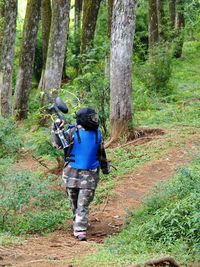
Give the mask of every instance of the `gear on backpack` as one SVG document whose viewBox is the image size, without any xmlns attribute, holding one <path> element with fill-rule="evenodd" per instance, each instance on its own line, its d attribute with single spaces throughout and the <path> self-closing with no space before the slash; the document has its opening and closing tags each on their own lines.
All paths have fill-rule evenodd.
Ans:
<svg viewBox="0 0 200 267">
<path fill-rule="evenodd" d="M 87 130 L 97 130 L 99 126 L 99 124 L 98 115 L 94 109 L 90 108 L 81 108 L 76 114 L 76 121 L 78 125 L 80 125 Z"/>
</svg>

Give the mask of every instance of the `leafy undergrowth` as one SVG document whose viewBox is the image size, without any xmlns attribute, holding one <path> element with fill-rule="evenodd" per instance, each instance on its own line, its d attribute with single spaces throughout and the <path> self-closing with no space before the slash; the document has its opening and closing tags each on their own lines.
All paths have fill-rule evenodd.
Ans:
<svg viewBox="0 0 200 267">
<path fill-rule="evenodd" d="M 124 230 L 119 234 L 114 237 L 107 238 L 103 248 L 99 248 L 98 253 L 86 259 L 81 259 L 81 266 L 126 266 L 131 263 L 140 262 L 142 263 L 148 259 L 154 258 L 158 258 L 164 255 L 169 254 L 173 256 L 180 262 L 182 267 L 187 263 L 195 262 L 200 260 L 199 253 L 200 235 L 199 237 L 200 221 L 200 158 L 194 162 L 189 167 L 180 169 L 177 175 L 169 181 L 156 186 L 154 190 L 154 194 L 145 200 L 143 208 L 135 213 L 129 220 L 129 225 L 125 226 Z"/>
<path fill-rule="evenodd" d="M 26 170 L 16 171 L 15 168 L 15 163 L 21 156 L 23 150 L 24 140 L 24 132 L 13 120 L 0 117 L 0 122 L 4 127 L 1 128 L 0 135 L 0 235 L 1 233 L 0 240 L 2 244 L 17 240 L 12 238 L 10 234 L 23 234 L 40 232 L 40 233 L 53 231 L 62 225 L 71 214 L 69 204 L 66 200 L 65 193 L 59 189 L 59 181 L 56 176 L 50 175 L 45 176 L 40 173 Z"/>
<path fill-rule="evenodd" d="M 174 256 L 180 263 L 185 264 L 189 262 L 199 261 L 200 240 L 199 239 L 200 220 L 199 213 L 200 208 L 199 195 L 200 160 L 196 160 L 190 167 L 180 170 L 178 176 L 168 183 L 164 185 L 157 187 L 155 194 L 145 202 L 143 209 L 139 211 L 131 218 L 131 223 L 119 235 L 107 239 L 102 249 L 96 254 L 88 258 L 82 259 L 81 266 L 126 266 L 131 263 L 136 262 L 144 263 L 147 259 L 156 258 L 168 254 Z M 134 146 L 120 147 L 108 150 L 108 154 L 112 160 L 112 164 L 118 167 L 113 171 L 116 177 L 129 172 L 146 163 L 147 161 L 159 158 L 166 153 L 168 149 L 182 147 L 187 139 L 192 137 L 195 133 L 198 137 L 200 124 L 200 75 L 199 67 L 200 63 L 199 52 L 200 46 L 199 42 L 188 42 L 184 44 L 183 57 L 178 60 L 174 60 L 173 65 L 172 76 L 170 82 L 174 92 L 170 96 L 160 98 L 155 95 L 151 97 L 145 93 L 143 86 L 140 82 L 136 81 L 135 86 L 135 122 L 137 126 L 157 127 L 161 128 L 166 132 L 164 136 L 153 141 L 139 146 Z M 111 175 L 107 177 L 103 177 L 103 184 L 98 192 L 97 197 L 103 196 L 110 191 L 106 191 L 106 185 L 110 190 L 113 185 Z"/>
<path fill-rule="evenodd" d="M 1 208 L 0 217 L 0 229 L 2 233 L 25 234 L 50 232 L 62 225 L 71 214 L 69 204 L 66 200 L 65 193 L 60 190 L 57 177 L 50 175 L 46 177 L 42 177 L 41 175 L 26 170 L 15 172 L 11 169 L 10 171 L 0 173 L 0 204 Z"/>
<path fill-rule="evenodd" d="M 173 64 L 172 75 L 170 81 L 171 86 L 173 89 L 172 93 L 166 97 L 161 98 L 154 95 L 149 96 L 145 90 L 144 92 L 144 86 L 140 82 L 136 82 L 135 87 L 135 98 L 136 98 L 134 106 L 135 110 L 135 123 L 144 126 L 169 128 L 179 126 L 200 127 L 200 72 L 199 68 L 200 62 L 199 54 L 200 46 L 200 42 L 184 42 L 183 56 L 180 60 L 174 59 Z"/>
</svg>

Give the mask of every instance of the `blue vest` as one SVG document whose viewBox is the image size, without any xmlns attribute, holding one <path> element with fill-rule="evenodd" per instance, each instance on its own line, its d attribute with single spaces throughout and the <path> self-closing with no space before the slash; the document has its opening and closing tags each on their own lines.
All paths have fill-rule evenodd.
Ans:
<svg viewBox="0 0 200 267">
<path fill-rule="evenodd" d="M 100 166 L 99 160 L 97 157 L 98 151 L 100 147 L 101 141 L 101 133 L 99 129 L 96 131 L 92 131 L 94 130 L 87 131 L 81 128 L 76 131 L 74 131 L 74 143 L 70 153 L 69 159 L 70 163 L 71 166 L 76 169 L 80 169 L 84 170 L 95 169 Z"/>
</svg>

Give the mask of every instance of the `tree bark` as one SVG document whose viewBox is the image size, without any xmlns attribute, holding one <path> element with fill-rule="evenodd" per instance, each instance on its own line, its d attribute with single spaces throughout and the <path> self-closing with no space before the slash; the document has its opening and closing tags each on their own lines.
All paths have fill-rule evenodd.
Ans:
<svg viewBox="0 0 200 267">
<path fill-rule="evenodd" d="M 108 0 L 108 18 L 107 35 L 107 36 L 110 41 L 111 34 L 111 30 L 112 18 L 113 8 L 114 0 Z M 106 53 L 105 60 L 105 75 L 106 79 L 110 80 L 110 51 Z"/>
<path fill-rule="evenodd" d="M 128 128 L 128 124 L 132 122 L 132 59 L 133 43 L 135 28 L 135 24 L 136 0 L 126 0 L 122 1 L 118 0 L 115 0 L 113 8 L 112 24 L 111 37 L 111 61 L 110 84 L 111 88 L 110 97 L 110 113 L 111 135 L 111 140 L 116 140 L 121 134 L 125 134 L 125 133 Z"/>
<path fill-rule="evenodd" d="M 2 45 L 3 36 L 4 24 L 4 12 L 5 0 L 0 0 L 0 61 L 1 61 Z"/>
<path fill-rule="evenodd" d="M 150 50 L 157 42 L 158 44 L 159 39 L 158 24 L 158 17 L 157 4 L 157 0 L 149 0 L 149 46 Z"/>
<path fill-rule="evenodd" d="M 27 5 L 23 31 L 23 37 L 20 56 L 19 69 L 16 86 L 14 107 L 16 119 L 20 120 L 27 117 L 28 107 L 28 101 L 29 93 L 31 85 L 33 70 L 35 52 L 36 40 L 38 30 L 38 26 L 40 14 L 41 0 L 28 0 Z"/>
<path fill-rule="evenodd" d="M 7 116 L 11 115 L 12 111 L 12 106 L 11 102 L 12 94 L 12 74 L 13 66 L 14 50 L 16 31 L 17 8 L 17 0 L 8 0 L 10 1 L 5 1 L 4 26 L 2 45 L 1 63 L 0 70 L 0 85 L 1 107 L 1 115 L 3 116 Z"/>
<path fill-rule="evenodd" d="M 98 13 L 100 6 L 101 0 L 84 0 L 83 9 L 82 31 L 81 42 L 81 54 L 86 53 L 89 48 L 92 47 L 93 43 L 94 36 L 95 32 L 97 17 L 98 17 Z"/>
<path fill-rule="evenodd" d="M 175 24 L 176 36 L 177 36 L 175 42 L 175 50 L 174 54 L 176 58 L 180 58 L 182 55 L 182 51 L 184 40 L 184 35 L 183 30 L 185 25 L 184 10 L 184 0 L 177 0 L 176 3 L 177 12 L 176 15 L 176 26 Z"/>
<path fill-rule="evenodd" d="M 111 30 L 112 20 L 113 8 L 114 0 L 108 0 L 108 24 L 107 35 L 110 40 L 111 34 Z"/>
<path fill-rule="evenodd" d="M 69 19 L 70 4 L 70 0 L 52 0 L 52 15 L 50 35 L 46 64 L 44 75 L 43 91 L 48 93 L 52 90 L 54 90 L 54 95 L 57 95 L 57 92 L 61 85 L 62 76 L 66 45 L 67 41 L 67 35 Z M 45 97 L 42 101 L 46 102 Z"/>
<path fill-rule="evenodd" d="M 80 41 L 81 25 L 81 18 L 82 8 L 83 0 L 75 0 L 74 19 L 74 44 L 75 48 L 74 49 L 76 55 L 79 55 L 80 53 Z"/>
<path fill-rule="evenodd" d="M 159 41 L 165 40 L 167 39 L 166 36 L 166 32 L 167 26 L 165 22 L 164 4 L 164 0 L 157 0 L 157 4 L 158 18 L 158 27 L 159 37 Z"/>
<path fill-rule="evenodd" d="M 176 9 L 176 0 L 169 0 L 169 13 L 170 29 L 173 31 L 175 27 Z"/>
<path fill-rule="evenodd" d="M 43 63 L 42 72 L 39 84 L 39 88 L 42 88 L 43 86 L 44 80 L 44 72 L 46 63 L 48 47 L 50 31 L 51 23 L 51 1 L 49 0 L 42 0 L 41 9 L 42 30 L 42 47 L 43 59 Z"/>
</svg>

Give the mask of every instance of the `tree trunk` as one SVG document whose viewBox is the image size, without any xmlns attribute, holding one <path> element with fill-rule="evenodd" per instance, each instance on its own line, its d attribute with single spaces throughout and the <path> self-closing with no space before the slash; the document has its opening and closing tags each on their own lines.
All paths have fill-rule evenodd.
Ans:
<svg viewBox="0 0 200 267">
<path fill-rule="evenodd" d="M 5 0 L 1 0 L 3 1 L 0 1 L 0 62 L 1 60 L 2 44 L 3 37 L 4 21 L 4 10 Z"/>
<path fill-rule="evenodd" d="M 93 43 L 94 35 L 96 26 L 97 16 L 98 18 L 98 13 L 100 6 L 101 0 L 84 0 L 83 9 L 82 31 L 81 42 L 81 54 L 86 53 L 89 48 L 92 47 Z"/>
<path fill-rule="evenodd" d="M 176 26 L 175 24 L 176 36 L 177 36 L 175 42 L 175 50 L 174 54 L 176 58 L 180 58 L 182 55 L 182 51 L 184 40 L 184 35 L 183 30 L 185 25 L 184 12 L 184 0 L 177 0 L 176 5 L 177 9 L 176 18 Z"/>
<path fill-rule="evenodd" d="M 13 66 L 14 50 L 15 40 L 16 30 L 17 8 L 17 0 L 11 0 L 5 2 L 5 14 L 4 21 L 5 19 L 4 27 L 2 44 L 2 48 L 0 74 L 0 84 L 1 106 L 1 115 L 6 116 L 7 116 L 11 115 L 12 111 L 12 106 L 11 102 L 12 94 L 12 74 Z"/>
<path fill-rule="evenodd" d="M 15 95 L 15 101 L 14 106 L 16 118 L 19 120 L 27 117 L 28 107 L 28 101 L 29 93 L 31 85 L 33 70 L 35 52 L 36 40 L 37 35 L 39 18 L 40 14 L 41 0 L 28 0 L 27 5 L 23 31 L 23 37 L 20 56 L 19 69 L 16 86 Z"/>
<path fill-rule="evenodd" d="M 165 21 L 164 4 L 164 0 L 157 0 L 157 4 L 158 16 L 158 27 L 159 37 L 159 41 L 166 40 L 167 38 L 166 39 L 166 34 L 167 26 Z"/>
<path fill-rule="evenodd" d="M 54 89 L 54 95 L 56 95 L 59 88 L 60 89 L 62 76 L 66 45 L 67 41 L 67 35 L 69 19 L 70 4 L 70 0 L 52 0 L 52 15 L 50 35 L 46 64 L 44 75 L 44 81 L 43 88 L 44 92 L 49 92 Z M 46 102 L 45 97 L 42 101 Z"/>
<path fill-rule="evenodd" d="M 114 0 L 108 0 L 108 18 L 107 35 L 109 40 L 110 40 L 111 34 L 111 26 L 112 20 L 113 6 Z M 108 53 L 110 52 L 106 53 L 105 60 L 105 75 L 106 79 L 110 80 L 110 53 Z"/>
<path fill-rule="evenodd" d="M 150 50 L 157 42 L 158 44 L 159 39 L 158 24 L 158 19 L 157 4 L 157 0 L 149 0 L 149 46 Z"/>
<path fill-rule="evenodd" d="M 111 34 L 111 28 L 112 20 L 113 8 L 114 0 L 108 0 L 108 24 L 107 35 L 110 40 Z"/>
<path fill-rule="evenodd" d="M 116 140 L 121 134 L 125 134 L 129 124 L 132 122 L 132 61 L 133 41 L 135 29 L 135 22 L 136 0 L 126 0 L 122 1 L 118 0 L 115 0 L 113 8 L 112 24 L 111 37 L 111 71 L 110 84 L 111 88 L 110 99 L 110 113 L 111 135 L 111 140 Z"/>
<path fill-rule="evenodd" d="M 39 89 L 43 87 L 44 77 L 44 73 L 46 62 L 48 46 L 50 32 L 51 22 L 51 1 L 49 0 L 42 0 L 41 11 L 42 29 L 42 47 L 43 59 L 43 63 L 42 72 L 39 85 Z"/>
<path fill-rule="evenodd" d="M 83 0 L 75 0 L 75 6 L 74 13 L 75 11 L 74 18 L 74 46 L 75 46 L 74 50 L 76 55 L 79 55 L 80 53 L 80 40 L 81 24 L 81 18 L 82 8 L 82 4 Z"/>
<path fill-rule="evenodd" d="M 176 9 L 176 0 L 169 0 L 169 13 L 170 29 L 173 31 L 175 27 Z"/>
</svg>

